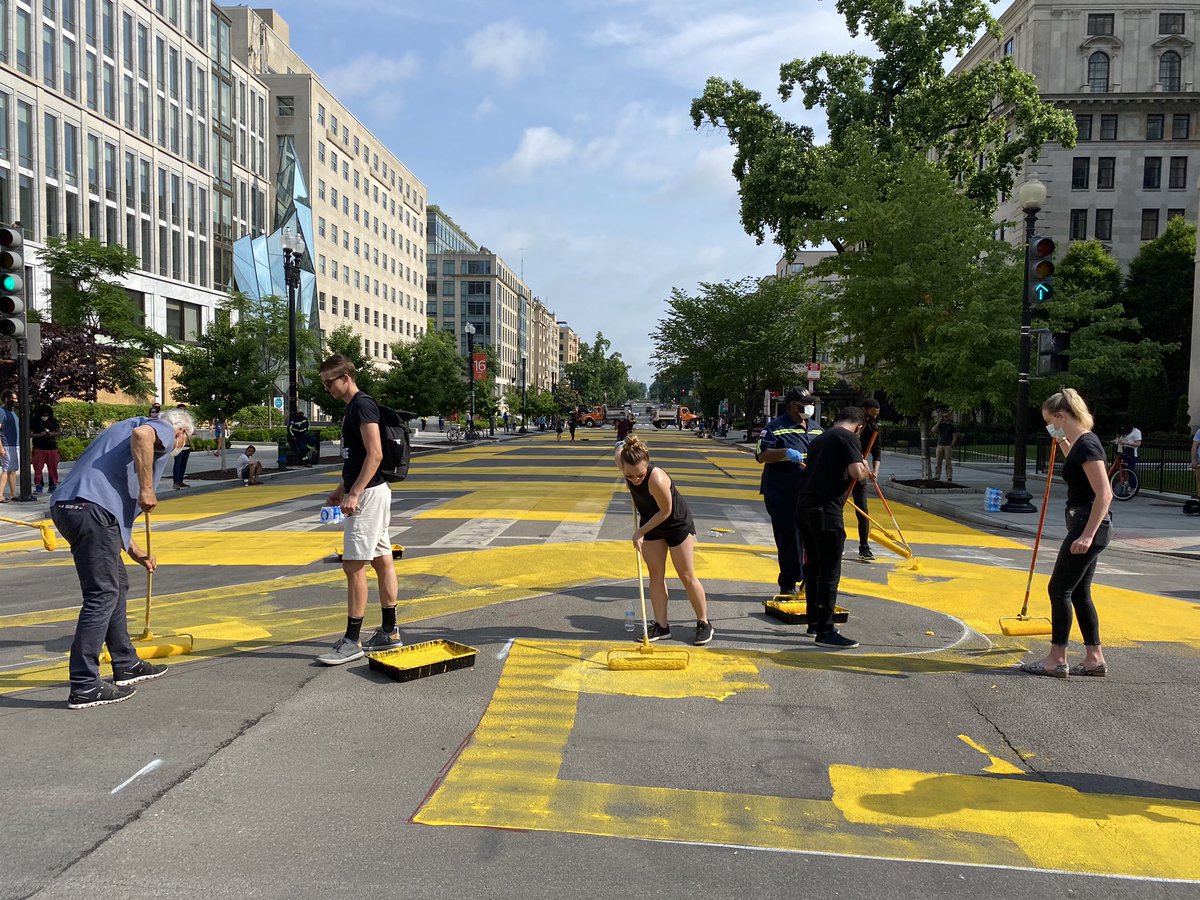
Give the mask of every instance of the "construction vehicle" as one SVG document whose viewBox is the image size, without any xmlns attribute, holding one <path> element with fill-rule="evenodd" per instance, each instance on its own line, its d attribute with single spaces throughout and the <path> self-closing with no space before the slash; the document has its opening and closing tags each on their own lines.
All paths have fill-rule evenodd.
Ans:
<svg viewBox="0 0 1200 900">
<path fill-rule="evenodd" d="M 663 429 L 674 424 L 678 420 L 681 424 L 681 428 L 689 429 L 694 427 L 699 419 L 699 415 L 690 411 L 688 407 L 682 406 L 665 406 L 657 408 L 652 423 L 655 428 Z"/>
<path fill-rule="evenodd" d="M 618 420 L 627 417 L 627 412 L 623 409 L 615 409 L 610 411 L 605 405 L 590 407 L 592 408 L 579 407 L 576 412 L 576 418 L 579 425 L 588 428 L 600 427 L 606 424 L 614 424 Z"/>
</svg>

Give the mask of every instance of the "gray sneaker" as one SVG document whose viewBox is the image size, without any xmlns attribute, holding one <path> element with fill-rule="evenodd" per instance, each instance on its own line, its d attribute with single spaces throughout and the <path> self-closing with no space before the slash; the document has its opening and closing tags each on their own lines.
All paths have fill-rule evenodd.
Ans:
<svg viewBox="0 0 1200 900">
<path fill-rule="evenodd" d="M 345 664 L 363 658 L 364 652 L 360 644 L 343 636 L 335 644 L 331 650 L 317 657 L 317 661 L 322 664 L 332 666 Z"/>
<path fill-rule="evenodd" d="M 363 643 L 363 651 L 368 653 L 403 647 L 403 641 L 398 628 L 389 633 L 379 627 L 368 640 Z"/>
</svg>

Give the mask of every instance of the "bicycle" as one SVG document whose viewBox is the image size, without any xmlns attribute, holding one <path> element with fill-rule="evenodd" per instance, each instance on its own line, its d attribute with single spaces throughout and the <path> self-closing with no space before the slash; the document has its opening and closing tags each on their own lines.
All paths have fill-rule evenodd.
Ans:
<svg viewBox="0 0 1200 900">
<path fill-rule="evenodd" d="M 1108 470 L 1108 474 L 1114 499 L 1120 501 L 1127 501 L 1136 497 L 1140 489 L 1140 483 L 1136 471 L 1126 465 L 1122 454 L 1118 448 L 1113 462 Z"/>
<path fill-rule="evenodd" d="M 447 441 L 451 443 L 456 443 L 464 439 L 464 431 L 458 424 L 451 424 L 446 429 L 445 433 Z"/>
</svg>

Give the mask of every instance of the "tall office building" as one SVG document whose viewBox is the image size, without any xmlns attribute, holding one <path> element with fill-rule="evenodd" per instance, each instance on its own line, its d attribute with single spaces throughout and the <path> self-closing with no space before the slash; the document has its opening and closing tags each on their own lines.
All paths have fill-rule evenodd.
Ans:
<svg viewBox="0 0 1200 900">
<path fill-rule="evenodd" d="M 316 274 L 318 328 L 323 336 L 345 324 L 362 338 L 367 355 L 383 361 L 391 358 L 391 344 L 418 338 L 426 329 L 425 240 L 426 187 L 333 95 L 316 74 L 290 46 L 288 25 L 275 10 L 225 6 L 222 11 L 232 22 L 232 41 L 238 60 L 270 89 L 268 118 L 273 147 L 269 161 L 273 181 L 282 140 L 290 137 L 296 149 L 295 157 L 308 188 L 315 235 L 304 235 Z"/>
<path fill-rule="evenodd" d="M 529 377 L 529 390 L 551 391 L 558 382 L 558 367 L 559 333 L 555 314 L 536 296 L 532 301 L 530 310 L 529 351 L 530 368 Z"/>
<path fill-rule="evenodd" d="M 1035 75 L 1043 99 L 1073 112 L 1080 134 L 1073 150 L 1049 143 L 1027 171 L 1047 185 L 1047 199 L 1039 217 L 1038 231 L 1057 237 L 1064 246 L 1067 240 L 1098 239 L 1127 267 L 1143 242 L 1158 237 L 1170 217 L 1178 215 L 1197 221 L 1196 182 L 1200 157 L 1200 113 L 1194 35 L 1200 5 L 1193 0 L 1168 6 L 1135 8 L 1114 0 L 1017 0 L 999 18 L 1001 37 L 984 36 L 954 69 L 966 72 L 984 60 L 1011 56 L 1019 67 Z M 996 216 L 1000 221 L 1021 222 L 1023 218 L 1015 193 L 1002 200 Z M 1007 230 L 1008 240 L 1022 241 L 1023 228 Z"/>
<path fill-rule="evenodd" d="M 226 18 L 205 0 L 158 0 L 153 4 L 128 0 L 0 0 L 0 221 L 20 222 L 28 245 L 27 300 L 53 318 L 48 279 L 36 253 L 50 236 L 83 237 L 125 246 L 139 258 L 138 271 L 126 278 L 126 286 L 143 311 L 148 325 L 178 342 L 193 341 L 210 319 L 229 282 L 232 240 L 240 229 L 253 228 L 255 203 L 266 207 L 265 119 L 255 113 L 265 106 L 266 88 L 230 61 Z M 153 370 L 161 398 L 169 387 L 171 363 L 158 359 Z"/>
<path fill-rule="evenodd" d="M 565 366 L 579 361 L 580 345 L 580 337 L 565 321 L 557 321 L 558 335 L 558 381 L 565 381 Z"/>
<path fill-rule="evenodd" d="M 530 357 L 529 324 L 532 314 L 532 297 L 529 287 L 507 265 L 501 257 L 475 242 L 438 206 L 430 206 L 427 211 L 426 282 L 429 326 L 456 335 L 460 353 L 467 354 L 467 339 L 464 329 L 468 322 L 475 327 L 474 344 L 494 346 L 500 369 L 495 373 L 497 391 L 502 392 L 506 386 L 521 389 L 523 382 L 530 390 L 535 388 Z"/>
</svg>

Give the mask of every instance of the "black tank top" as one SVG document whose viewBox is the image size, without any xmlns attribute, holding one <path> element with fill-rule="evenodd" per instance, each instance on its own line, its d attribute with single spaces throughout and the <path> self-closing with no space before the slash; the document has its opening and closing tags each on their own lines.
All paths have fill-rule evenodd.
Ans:
<svg viewBox="0 0 1200 900">
<path fill-rule="evenodd" d="M 646 477 L 639 484 L 635 484 L 626 479 L 626 483 L 632 496 L 639 515 L 641 526 L 647 522 L 661 510 L 649 487 L 650 477 L 656 467 L 651 464 L 648 468 Z M 670 495 L 673 509 L 668 519 L 656 527 L 655 531 L 667 532 L 682 528 L 693 528 L 689 508 L 671 480 L 670 485 Z"/>
</svg>

